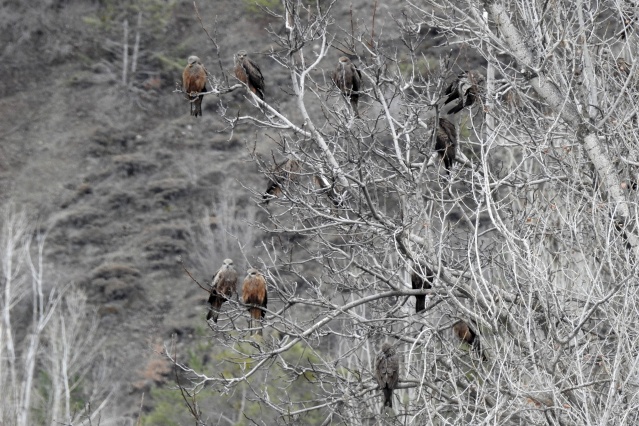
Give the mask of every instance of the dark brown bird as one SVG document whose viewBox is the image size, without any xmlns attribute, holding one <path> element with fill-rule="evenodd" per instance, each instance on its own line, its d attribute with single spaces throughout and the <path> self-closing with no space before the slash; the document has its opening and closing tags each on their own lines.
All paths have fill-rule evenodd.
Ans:
<svg viewBox="0 0 639 426">
<path fill-rule="evenodd" d="M 425 280 L 416 272 L 411 273 L 411 282 L 413 290 L 431 289 L 432 285 L 433 275 L 430 269 L 426 269 L 427 274 Z M 416 313 L 422 312 L 425 308 L 425 295 L 416 295 L 415 298 L 416 299 L 415 306 Z"/>
<path fill-rule="evenodd" d="M 457 105 L 448 111 L 448 114 L 454 114 L 460 111 L 465 107 L 470 106 L 479 98 L 480 90 L 481 85 L 484 83 L 484 78 L 481 74 L 471 71 L 467 71 L 460 74 L 455 81 L 450 84 L 445 91 L 445 95 L 449 95 L 445 102 L 447 104 L 459 98 Z"/>
<path fill-rule="evenodd" d="M 453 330 L 456 335 L 461 341 L 466 343 L 471 346 L 471 348 L 477 352 L 483 360 L 486 360 L 480 345 L 479 337 L 477 335 L 469 325 L 465 321 L 460 320 L 453 325 Z"/>
<path fill-rule="evenodd" d="M 242 290 L 242 299 L 244 304 L 256 306 L 248 308 L 250 315 L 249 324 L 249 328 L 256 328 L 259 326 L 260 322 L 265 316 L 265 312 L 262 308 L 267 308 L 267 287 L 265 278 L 259 271 L 251 267 L 247 272 L 247 275 L 243 283 Z M 261 328 L 255 333 L 262 335 L 262 330 Z"/>
<path fill-rule="evenodd" d="M 301 175 L 302 170 L 299 162 L 293 159 L 286 159 L 285 161 L 275 166 L 272 172 L 268 186 L 263 197 L 264 203 L 267 205 L 271 198 L 275 198 L 279 197 L 282 191 L 282 187 L 287 185 L 288 183 L 298 181 Z"/>
<path fill-rule="evenodd" d="M 456 148 L 457 142 L 455 126 L 448 120 L 444 118 L 439 118 L 439 124 L 437 129 L 435 149 L 439 154 L 448 173 L 449 175 L 456 156 Z"/>
<path fill-rule="evenodd" d="M 187 61 L 188 63 L 183 72 L 183 91 L 187 93 L 187 97 L 190 101 L 191 109 L 191 116 L 202 116 L 201 102 L 202 104 L 203 95 L 196 96 L 196 94 L 207 91 L 206 85 L 207 79 L 207 71 L 197 56 L 190 56 Z"/>
<path fill-rule="evenodd" d="M 378 384 L 384 394 L 384 406 L 392 407 L 392 394 L 398 383 L 399 377 L 399 359 L 395 349 L 390 343 L 386 342 L 381 346 L 381 351 L 377 354 L 375 364 L 375 377 Z"/>
<path fill-rule="evenodd" d="M 361 83 L 361 73 L 348 57 L 344 56 L 339 58 L 338 64 L 332 76 L 332 80 L 342 93 L 346 97 L 350 100 L 350 103 L 354 113 L 355 117 L 359 117 L 358 106 L 358 102 Z"/>
<path fill-rule="evenodd" d="M 265 86 L 264 79 L 259 66 L 248 57 L 246 50 L 240 50 L 236 55 L 235 76 L 251 90 L 256 95 L 262 100 L 264 100 L 264 90 Z"/>
<path fill-rule="evenodd" d="M 213 279 L 211 284 L 210 295 L 208 301 L 210 308 L 206 316 L 207 321 L 212 318 L 215 323 L 217 323 L 220 309 L 223 303 L 231 297 L 236 292 L 237 278 L 238 280 L 237 273 L 233 267 L 233 261 L 230 259 L 225 259 L 222 266 L 217 272 Z"/>
</svg>

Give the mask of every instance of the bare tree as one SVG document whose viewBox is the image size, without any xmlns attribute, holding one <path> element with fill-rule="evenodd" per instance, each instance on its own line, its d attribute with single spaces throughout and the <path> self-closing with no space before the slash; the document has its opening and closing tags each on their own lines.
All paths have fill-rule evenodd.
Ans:
<svg viewBox="0 0 639 426">
<path fill-rule="evenodd" d="M 30 425 L 40 421 L 49 424 L 99 424 L 91 422 L 100 416 L 108 401 L 112 390 L 108 381 L 98 382 L 86 379 L 90 375 L 100 373 L 99 357 L 102 340 L 96 337 L 97 325 L 94 313 L 87 304 L 85 295 L 68 283 L 56 285 L 49 280 L 44 251 L 46 234 L 33 228 L 24 214 L 10 206 L 3 209 L 0 254 L 2 273 L 0 307 L 3 319 L 0 331 L 0 382 L 4 396 L 0 404 L 0 420 L 3 424 Z M 91 400 L 101 402 L 95 410 L 71 408 L 72 401 L 79 401 L 83 396 L 89 408 Z M 45 413 L 40 419 L 34 420 L 35 409 Z M 49 381 L 37 380 L 44 376 L 48 377 Z"/>
<path fill-rule="evenodd" d="M 637 56 L 634 17 L 637 10 L 623 2 L 478 0 L 409 2 L 390 15 L 394 24 L 378 32 L 372 19 L 340 22 L 336 2 L 320 2 L 308 7 L 302 1 L 284 0 L 281 14 L 272 11 L 286 30 L 269 34 L 278 46 L 270 55 L 289 75 L 295 110 L 283 113 L 253 96 L 266 114 L 225 117 L 231 127 L 250 123 L 277 135 L 278 155 L 298 163 L 301 171 L 268 205 L 262 204 L 263 187 L 252 193 L 269 220 L 257 224 L 272 237 L 260 247 L 260 266 L 268 281 L 269 302 L 263 339 L 249 337 L 244 311 L 212 328 L 211 338 L 226 352 L 216 362 L 217 374 L 204 374 L 180 363 L 194 390 L 214 389 L 221 397 L 248 386 L 250 399 L 261 406 L 260 416 L 243 411 L 254 422 L 376 424 L 636 424 L 639 420 L 638 329 L 637 226 Z M 381 411 L 381 395 L 373 376 L 376 348 L 384 341 L 393 342 L 402 360 L 392 413 Z M 338 56 L 348 53 L 362 74 L 358 118 L 353 115 L 330 78 Z M 445 90 L 461 71 L 480 73 L 484 82 L 473 100 L 447 115 Z M 435 149 L 437 133 L 432 124 L 445 115 L 455 125 L 458 152 L 447 176 Z M 481 356 L 451 330 L 460 321 L 471 325 L 481 347 Z M 433 38 L 450 52 L 435 59 L 423 46 Z M 293 391 L 298 377 L 306 377 L 313 390 L 301 396 Z M 431 288 L 411 289 L 412 272 L 433 283 Z M 427 295 L 425 309 L 415 314 L 415 295 Z M 254 157 L 267 175 L 276 160 Z M 301 346 L 308 355 L 290 359 L 286 354 Z M 329 190 L 341 198 L 336 205 L 327 194 Z M 314 185 L 316 175 L 327 185 Z"/>
</svg>

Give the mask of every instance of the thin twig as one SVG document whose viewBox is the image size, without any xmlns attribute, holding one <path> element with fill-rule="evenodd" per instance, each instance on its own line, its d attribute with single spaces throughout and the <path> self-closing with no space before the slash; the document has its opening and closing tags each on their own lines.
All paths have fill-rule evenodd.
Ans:
<svg viewBox="0 0 639 426">
<path fill-rule="evenodd" d="M 199 287 L 207 292 L 210 292 L 210 290 L 201 285 L 192 275 L 185 266 L 181 257 L 180 256 L 179 262 L 183 269 L 187 274 Z"/>
<path fill-rule="evenodd" d="M 189 411 L 196 421 L 196 425 L 203 424 L 200 418 L 200 414 L 197 406 L 196 393 L 191 394 L 180 384 L 178 371 L 177 356 L 177 352 L 175 338 L 175 333 L 172 337 L 172 343 L 174 356 L 173 357 L 173 363 L 175 378 L 178 387 L 181 393 L 181 395 L 189 410 Z M 192 405 L 187 398 L 187 396 L 192 400 Z"/>
<path fill-rule="evenodd" d="M 228 87 L 229 84 L 227 76 L 225 72 L 221 61 L 220 54 L 220 50 L 219 46 L 216 41 L 209 33 L 205 27 L 195 0 L 193 3 L 196 14 L 202 28 L 216 48 L 216 52 L 220 69 L 221 72 Z M 217 33 L 217 25 L 214 25 L 215 31 Z M 215 24 L 217 24 L 217 16 L 216 20 Z"/>
</svg>

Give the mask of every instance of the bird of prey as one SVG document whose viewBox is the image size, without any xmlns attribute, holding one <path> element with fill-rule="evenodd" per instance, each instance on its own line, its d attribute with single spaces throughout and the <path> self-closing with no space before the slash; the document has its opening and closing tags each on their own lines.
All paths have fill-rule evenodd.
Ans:
<svg viewBox="0 0 639 426">
<path fill-rule="evenodd" d="M 426 281 L 418 273 L 413 271 L 411 275 L 411 280 L 412 288 L 416 290 L 427 289 L 432 289 L 432 283 L 433 275 L 430 269 L 426 269 Z M 422 312 L 425 308 L 425 295 L 416 295 L 415 298 L 416 300 L 415 305 L 416 313 Z"/>
<path fill-rule="evenodd" d="M 461 320 L 453 324 L 453 330 L 455 334 L 461 341 L 466 343 L 471 346 L 472 349 L 476 351 L 483 360 L 486 360 L 485 356 L 482 351 L 479 339 L 477 335 L 467 323 Z"/>
<path fill-rule="evenodd" d="M 447 112 L 449 114 L 454 114 L 460 111 L 465 107 L 470 106 L 479 98 L 480 91 L 480 87 L 484 82 L 484 77 L 479 73 L 471 71 L 464 71 L 446 89 L 445 95 L 449 95 L 445 102 L 445 105 L 459 98 L 457 105 Z"/>
<path fill-rule="evenodd" d="M 272 171 L 272 176 L 270 177 L 269 184 L 263 196 L 264 203 L 267 205 L 271 198 L 279 196 L 282 191 L 282 187 L 287 185 L 290 182 L 297 181 L 300 177 L 302 170 L 299 162 L 293 159 L 286 159 L 283 163 L 277 164 Z"/>
<path fill-rule="evenodd" d="M 449 175 L 456 155 L 456 148 L 457 142 L 455 126 L 448 120 L 444 118 L 439 118 L 439 124 L 436 130 L 436 138 L 435 149 L 441 158 Z"/>
<path fill-rule="evenodd" d="M 344 207 L 343 198 L 344 200 L 344 195 L 342 194 L 336 189 L 334 180 L 330 180 L 325 176 L 321 173 L 318 173 L 313 176 L 313 182 L 315 186 L 319 191 L 324 192 L 336 208 L 340 208 Z"/>
<path fill-rule="evenodd" d="M 378 384 L 384 394 L 384 406 L 392 407 L 392 394 L 398 383 L 399 377 L 399 359 L 395 349 L 390 343 L 386 342 L 382 346 L 380 352 L 377 354 L 375 362 L 375 377 Z"/>
<path fill-rule="evenodd" d="M 221 305 L 233 295 L 236 291 L 237 277 L 237 273 L 233 267 L 233 261 L 230 259 L 225 259 L 222 266 L 217 272 L 213 279 L 211 284 L 210 295 L 208 301 L 210 308 L 206 316 L 207 321 L 212 318 L 215 323 L 217 322 Z"/>
<path fill-rule="evenodd" d="M 191 105 L 191 115 L 196 117 L 202 115 L 201 102 L 202 104 L 203 95 L 195 96 L 199 93 L 206 91 L 207 71 L 197 56 L 190 56 L 187 61 L 188 63 L 183 72 L 183 91 L 187 93 L 187 97 L 190 101 Z"/>
<path fill-rule="evenodd" d="M 332 80 L 342 93 L 346 97 L 350 100 L 350 103 L 354 113 L 355 117 L 359 117 L 358 106 L 358 102 L 361 83 L 361 73 L 348 57 L 344 56 L 339 58 L 338 64 L 332 75 Z"/>
<path fill-rule="evenodd" d="M 258 65 L 249 58 L 245 50 L 241 50 L 236 54 L 235 65 L 235 76 L 251 90 L 256 95 L 262 100 L 264 100 L 264 79 L 262 74 Z"/>
<path fill-rule="evenodd" d="M 623 74 L 624 78 L 628 76 L 630 72 L 631 68 L 631 66 L 623 57 L 619 57 L 616 61 L 617 68 L 618 72 L 618 74 Z"/>
<path fill-rule="evenodd" d="M 249 324 L 249 328 L 254 328 L 258 327 L 260 322 L 265 316 L 265 312 L 262 308 L 267 308 L 267 287 L 265 278 L 259 271 L 251 267 L 247 272 L 247 275 L 243 283 L 242 290 L 242 299 L 244 304 L 249 305 L 254 305 L 248 308 L 250 315 Z M 262 336 L 262 331 L 261 329 L 256 332 Z"/>
</svg>

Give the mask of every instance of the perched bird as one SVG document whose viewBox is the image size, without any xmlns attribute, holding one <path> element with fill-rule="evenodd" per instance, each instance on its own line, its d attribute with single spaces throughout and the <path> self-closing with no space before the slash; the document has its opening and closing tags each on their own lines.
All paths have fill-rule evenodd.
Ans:
<svg viewBox="0 0 639 426">
<path fill-rule="evenodd" d="M 624 78 L 628 76 L 632 67 L 623 57 L 619 57 L 616 61 L 617 68 L 618 72 L 615 74 L 620 75 Z"/>
<path fill-rule="evenodd" d="M 361 73 L 347 56 L 340 57 L 336 68 L 332 75 L 332 80 L 345 97 L 349 98 L 355 117 L 359 117 L 358 106 L 358 102 L 361 83 Z"/>
<path fill-rule="evenodd" d="M 285 188 L 292 183 L 299 183 L 303 177 L 308 177 L 313 185 L 318 191 L 318 193 L 325 193 L 334 206 L 339 208 L 343 207 L 342 202 L 342 197 L 338 192 L 332 182 L 321 173 L 311 174 L 304 171 L 301 164 L 296 159 L 285 159 L 282 163 L 276 164 L 272 170 L 269 179 L 269 183 L 263 196 L 262 197 L 264 204 L 268 204 L 272 198 L 276 198 L 280 196 L 283 188 Z"/>
<path fill-rule="evenodd" d="M 237 273 L 233 267 L 233 261 L 230 259 L 225 259 L 222 266 L 217 272 L 213 279 L 211 284 L 210 295 L 208 301 L 210 308 L 206 316 L 207 321 L 212 318 L 215 323 L 217 322 L 221 305 L 233 295 L 236 291 L 237 279 Z"/>
<path fill-rule="evenodd" d="M 399 377 L 399 359 L 395 349 L 390 343 L 386 342 L 382 346 L 380 352 L 377 354 L 375 362 L 375 377 L 378 384 L 384 394 L 384 406 L 392 407 L 392 394 L 398 383 Z"/>
<path fill-rule="evenodd" d="M 328 198 L 333 204 L 336 208 L 343 208 L 344 206 L 343 199 L 344 201 L 344 194 L 339 192 L 336 188 L 334 180 L 330 180 L 321 173 L 318 173 L 313 176 L 313 182 L 316 188 L 327 195 Z"/>
<path fill-rule="evenodd" d="M 448 174 L 449 174 L 456 156 L 456 148 L 457 142 L 455 126 L 448 120 L 444 118 L 439 118 L 439 124 L 436 131 L 436 138 L 435 149 L 439 154 L 443 162 Z"/>
<path fill-rule="evenodd" d="M 207 71 L 197 56 L 190 56 L 187 61 L 188 63 L 183 72 L 183 91 L 187 93 L 187 97 L 191 103 L 191 116 L 202 116 L 201 102 L 202 104 L 203 95 L 196 96 L 199 93 L 207 91 L 206 85 L 207 79 Z"/>
<path fill-rule="evenodd" d="M 259 307 L 266 308 L 267 306 L 267 287 L 265 278 L 259 271 L 251 267 L 247 272 L 247 275 L 243 283 L 242 290 L 242 299 L 244 304 L 251 305 L 256 305 L 248 308 L 250 315 L 249 324 L 249 328 L 255 328 L 259 326 L 259 322 L 265 317 L 265 311 Z M 260 329 L 255 333 L 262 335 L 262 330 Z"/>
<path fill-rule="evenodd" d="M 302 170 L 299 162 L 293 159 L 286 159 L 283 163 L 277 164 L 272 171 L 272 175 L 270 178 L 269 184 L 263 196 L 264 203 L 267 205 L 271 198 L 280 196 L 282 190 L 282 186 L 284 186 L 291 182 L 299 180 Z"/>
<path fill-rule="evenodd" d="M 426 280 L 423 279 L 418 273 L 413 271 L 411 275 L 411 282 L 413 290 L 431 289 L 432 285 L 433 275 L 429 268 L 427 271 Z M 425 308 L 425 295 L 416 295 L 415 298 L 416 299 L 415 306 L 416 313 L 422 312 Z"/>
<path fill-rule="evenodd" d="M 479 73 L 471 71 L 467 71 L 460 74 L 455 81 L 450 84 L 445 91 L 445 95 L 449 95 L 445 102 L 447 104 L 459 98 L 459 101 L 455 107 L 448 111 L 448 114 L 454 114 L 460 111 L 465 107 L 470 106 L 479 98 L 480 91 L 480 87 L 484 82 L 484 77 Z"/>
<path fill-rule="evenodd" d="M 453 326 L 453 330 L 456 335 L 461 341 L 466 343 L 471 346 L 471 348 L 477 352 L 482 359 L 482 360 L 486 360 L 485 356 L 482 351 L 480 343 L 479 338 L 469 325 L 461 320 L 456 322 Z"/>
<path fill-rule="evenodd" d="M 256 95 L 262 100 L 264 100 L 264 87 L 265 89 L 264 79 L 259 66 L 248 57 L 246 50 L 241 50 L 236 54 L 235 65 L 235 76 L 251 90 Z"/>
</svg>

